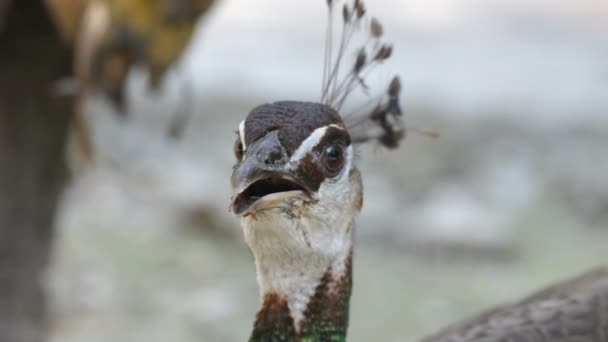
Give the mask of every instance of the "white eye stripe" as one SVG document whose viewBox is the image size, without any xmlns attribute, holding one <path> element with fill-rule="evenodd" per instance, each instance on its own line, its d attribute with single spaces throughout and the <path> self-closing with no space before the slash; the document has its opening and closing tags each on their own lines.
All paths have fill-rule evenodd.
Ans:
<svg viewBox="0 0 608 342">
<path fill-rule="evenodd" d="M 243 151 L 244 153 L 246 149 L 245 136 L 245 120 L 243 120 L 239 125 L 239 135 L 243 149 Z"/>
<path fill-rule="evenodd" d="M 303 158 L 316 147 L 321 140 L 325 135 L 326 131 L 331 127 L 343 130 L 343 128 L 335 124 L 331 124 L 331 125 L 320 127 L 314 130 L 300 145 L 292 155 L 290 159 L 290 163 L 298 162 L 299 160 Z"/>
</svg>

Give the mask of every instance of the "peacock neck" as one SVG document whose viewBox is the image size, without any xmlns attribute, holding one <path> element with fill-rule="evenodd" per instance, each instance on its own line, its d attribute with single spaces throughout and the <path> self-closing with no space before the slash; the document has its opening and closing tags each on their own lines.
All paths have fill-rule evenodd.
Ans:
<svg viewBox="0 0 608 342">
<path fill-rule="evenodd" d="M 284 341 L 307 342 L 341 342 L 346 340 L 349 315 L 349 307 L 352 285 L 352 254 L 350 248 L 348 254 L 341 260 L 330 265 L 323 274 L 313 279 L 293 279 L 293 292 L 288 286 L 287 291 L 277 291 L 269 290 L 262 293 L 262 300 L 261 307 L 258 312 L 250 342 L 273 342 Z M 315 282 L 317 284 L 308 295 L 302 283 L 296 285 L 296 282 Z"/>
</svg>

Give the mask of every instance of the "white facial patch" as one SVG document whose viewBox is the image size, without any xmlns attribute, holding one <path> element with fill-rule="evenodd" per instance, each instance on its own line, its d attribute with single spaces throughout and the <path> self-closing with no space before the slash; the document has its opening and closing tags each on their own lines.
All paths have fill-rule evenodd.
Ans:
<svg viewBox="0 0 608 342">
<path fill-rule="evenodd" d="M 290 163 L 297 163 L 301 159 L 305 157 L 308 153 L 312 151 L 314 147 L 318 145 L 318 144 L 324 136 L 328 128 L 332 127 L 337 128 L 342 130 L 343 128 L 335 124 L 331 124 L 331 125 L 320 127 L 314 130 L 300 145 L 293 154 L 290 159 Z"/>
<path fill-rule="evenodd" d="M 245 135 L 245 120 L 243 120 L 239 125 L 239 135 L 243 149 L 243 154 L 246 150 Z"/>
</svg>

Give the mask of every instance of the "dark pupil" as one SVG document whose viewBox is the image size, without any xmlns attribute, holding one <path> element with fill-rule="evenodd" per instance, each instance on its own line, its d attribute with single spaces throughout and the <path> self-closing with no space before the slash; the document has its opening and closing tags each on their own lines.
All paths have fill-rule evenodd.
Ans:
<svg viewBox="0 0 608 342">
<path fill-rule="evenodd" d="M 343 162 L 343 149 L 339 146 L 331 146 L 327 148 L 325 153 L 326 157 L 326 161 L 327 167 L 330 171 L 334 172 L 339 170 L 342 166 Z"/>
</svg>

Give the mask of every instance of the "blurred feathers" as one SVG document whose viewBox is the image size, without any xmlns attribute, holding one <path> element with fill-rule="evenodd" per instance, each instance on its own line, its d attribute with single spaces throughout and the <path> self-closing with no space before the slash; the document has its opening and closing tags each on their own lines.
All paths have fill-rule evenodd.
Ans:
<svg viewBox="0 0 608 342">
<path fill-rule="evenodd" d="M 127 76 L 132 66 L 137 64 L 143 66 L 148 70 L 150 88 L 157 88 L 168 68 L 177 61 L 189 43 L 198 18 L 210 8 L 215 0 L 46 0 L 47 8 L 61 36 L 74 49 L 74 62 L 73 71 L 78 84 L 75 105 L 75 120 L 76 136 L 82 157 L 86 162 L 92 159 L 91 145 L 84 110 L 85 99 L 91 91 L 99 91 L 110 99 L 115 106 L 118 114 L 126 116 L 124 88 Z"/>
<path fill-rule="evenodd" d="M 199 16 L 208 10 L 214 0 L 48 0 L 47 5 L 61 35 L 67 43 L 74 45 L 76 61 L 75 73 L 82 87 L 96 87 L 107 93 L 121 109 L 122 105 L 122 90 L 127 73 L 132 65 L 141 64 L 147 68 L 150 74 L 150 86 L 157 87 L 168 67 L 178 59 L 188 44 Z"/>
<path fill-rule="evenodd" d="M 555 341 L 572 342 L 603 342 L 608 341 L 608 268 L 603 266 L 571 279 L 551 286 L 529 296 L 520 301 L 494 308 L 477 316 L 448 327 L 436 334 L 423 339 L 422 342 L 463 342 L 470 341 L 481 342 L 504 341 L 520 341 L 543 342 Z"/>
</svg>

